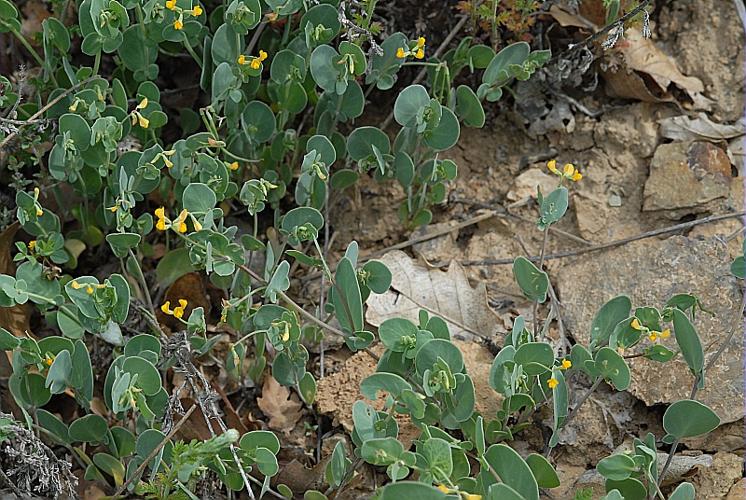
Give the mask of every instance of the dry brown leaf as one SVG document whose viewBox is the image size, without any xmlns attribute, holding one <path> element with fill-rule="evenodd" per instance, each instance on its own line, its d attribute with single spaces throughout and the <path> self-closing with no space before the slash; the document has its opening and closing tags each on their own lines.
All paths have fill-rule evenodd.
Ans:
<svg viewBox="0 0 746 500">
<path fill-rule="evenodd" d="M 675 60 L 659 49 L 651 39 L 643 37 L 641 32 L 635 28 L 628 28 L 625 33 L 625 38 L 618 43 L 615 50 L 623 55 L 627 68 L 648 75 L 659 88 L 661 92 L 666 92 L 670 84 L 673 83 L 690 96 L 695 101 L 704 90 L 704 85 L 702 81 L 695 77 L 682 74 L 676 64 Z"/>
<path fill-rule="evenodd" d="M 428 269 L 401 251 L 393 251 L 384 255 L 381 260 L 391 270 L 393 278 L 390 290 L 380 295 L 371 295 L 367 302 L 368 306 L 366 320 L 374 326 L 378 326 L 387 319 L 397 317 L 405 318 L 417 323 L 420 309 L 425 309 L 432 315 L 438 316 L 447 322 L 452 336 L 469 339 L 477 337 L 492 338 L 497 332 L 498 317 L 488 304 L 485 284 L 480 284 L 474 288 L 470 285 L 463 268 L 456 261 L 452 261 L 446 273 L 437 269 Z"/>
<path fill-rule="evenodd" d="M 730 125 L 713 122 L 705 113 L 701 113 L 695 118 L 690 118 L 689 116 L 683 115 L 665 118 L 658 121 L 660 125 L 660 133 L 662 137 L 676 141 L 685 141 L 699 139 L 703 139 L 713 141 L 728 140 L 746 135 L 746 122 L 742 119 L 737 124 Z"/>
<path fill-rule="evenodd" d="M 42 31 L 42 22 L 53 14 L 47 9 L 47 8 L 44 2 L 37 0 L 30 0 L 24 5 L 23 10 L 21 32 L 25 37 L 30 38 L 35 34 Z"/>
<path fill-rule="evenodd" d="M 596 25 L 579 14 L 575 14 L 568 11 L 561 7 L 560 5 L 555 4 L 550 7 L 549 14 L 553 18 L 562 26 L 565 27 L 569 26 L 590 29 L 594 31 L 596 30 Z"/>
<path fill-rule="evenodd" d="M 301 416 L 302 403 L 300 403 L 295 395 L 291 395 L 289 389 L 281 385 L 272 376 L 266 376 L 262 390 L 262 396 L 257 399 L 257 404 L 264 414 L 269 418 L 268 425 L 271 429 L 287 433 L 292 430 Z"/>
</svg>

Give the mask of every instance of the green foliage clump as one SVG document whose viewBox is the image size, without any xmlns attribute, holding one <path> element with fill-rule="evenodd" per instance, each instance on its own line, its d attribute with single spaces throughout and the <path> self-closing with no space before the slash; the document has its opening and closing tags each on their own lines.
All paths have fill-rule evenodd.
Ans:
<svg viewBox="0 0 746 500">
<path fill-rule="evenodd" d="M 698 389 L 706 382 L 703 350 L 693 323 L 698 299 L 679 295 L 662 307 L 633 307 L 623 295 L 604 305 L 594 320 L 590 343 L 561 356 L 546 339 L 548 321 L 540 328 L 518 317 L 490 371 L 490 387 L 505 398 L 496 416 L 475 412 L 475 387 L 443 318 L 421 311 L 417 324 L 401 318 L 385 321 L 376 333 L 366 329 L 363 313 L 368 296 L 388 291 L 392 274 L 380 261 L 363 259 L 354 240 L 334 268 L 327 262 L 322 247 L 330 199 L 354 185 L 362 175 L 399 182 L 407 196 L 398 209 L 402 223 L 412 228 L 430 223 L 432 207 L 446 200 L 446 184 L 457 176 L 457 164 L 441 155 L 458 142 L 461 126 L 480 127 L 486 122 L 483 103 L 499 101 L 512 81 L 528 79 L 551 55 L 519 41 L 498 52 L 467 37 L 441 56 L 428 57 L 427 40 L 393 32 L 379 42 L 380 26 L 372 21 L 375 0 L 350 11 L 337 1 L 231 0 L 208 7 L 193 0 L 86 0 L 75 2 L 78 19 L 66 26 L 58 15 L 42 22 L 42 56 L 21 36 L 19 14 L 13 2 L 0 0 L 0 31 L 18 37 L 42 69 L 34 80 L 36 99 L 24 99 L 8 78 L 0 77 L 0 105 L 19 117 L 17 129 L 0 129 L 3 147 L 25 136 L 38 119 L 55 125 L 35 132 L 33 144 L 49 141 L 45 162 L 25 138 L 9 155 L 11 165 L 43 165 L 44 174 L 38 186 L 17 185 L 16 220 L 32 241 L 16 244 L 16 274 L 0 274 L 0 307 L 32 304 L 55 334 L 38 340 L 0 329 L 0 348 L 13 356 L 9 389 L 29 425 L 74 453 L 86 476 L 131 494 L 154 498 L 195 498 L 199 481 L 214 477 L 228 490 L 265 494 L 278 471 L 279 439 L 268 431 L 239 432 L 224 427 L 209 384 L 191 362 L 196 356 L 219 356 L 234 379 L 273 377 L 312 405 L 317 390 L 307 347 L 329 331 L 342 335 L 351 351 L 367 350 L 376 340 L 385 346 L 375 373 L 361 382 L 361 395 L 374 400 L 381 390 L 388 395 L 381 411 L 360 400 L 353 405 L 352 455 L 337 444 L 326 467 L 327 492 L 304 492 L 307 498 L 320 498 L 345 488 L 360 462 L 383 468 L 391 481 L 376 492 L 378 498 L 538 499 L 540 489 L 558 487 L 559 479 L 548 457 L 537 454 L 522 457 L 507 444 L 530 425 L 530 415 L 546 404 L 552 408 L 553 426 L 547 449 L 557 446 L 559 433 L 579 409 L 569 407 L 569 373 L 583 373 L 595 388 L 603 381 L 622 391 L 631 384 L 626 352 L 663 363 L 680 355 L 690 367 Z M 188 272 L 201 271 L 224 296 L 220 321 L 239 334 L 225 353 L 214 350 L 221 336 L 208 333 L 206 311 L 183 298 L 154 304 L 142 264 L 154 260 L 156 242 L 167 248 L 154 267 L 158 284 L 166 287 Z M 635 441 L 634 452 L 610 456 L 598 465 L 611 498 L 641 498 L 658 492 L 657 438 L 650 434 Z M 161 103 L 164 92 L 157 84 L 163 58 L 186 55 L 199 70 L 199 88 L 206 102 L 199 110 L 181 109 L 176 128 L 173 113 Z M 170 369 L 184 374 L 197 405 L 214 437 L 188 443 L 173 440 L 181 403 L 165 389 Z M 720 423 L 713 411 L 692 398 L 669 406 L 664 419 L 665 443 L 709 432 Z M 583 177 L 571 164 L 560 171 L 552 161 L 548 168 L 558 176 L 558 188 L 539 198 L 538 228 L 545 231 L 563 217 L 570 203 L 567 185 Z M 327 285 L 323 310 L 308 312 L 288 295 L 296 266 L 322 271 Z M 524 296 L 538 304 L 546 301 L 551 284 L 541 264 L 518 256 L 512 269 Z M 370 93 L 394 90 L 394 134 L 375 126 L 356 126 Z M 121 268 L 103 278 L 75 272 L 89 250 L 110 255 Z M 54 395 L 72 395 L 80 416 L 66 423 L 45 408 Z M 104 375 L 96 376 L 89 352 L 90 339 L 106 344 L 113 354 Z M 410 450 L 400 440 L 396 414 L 408 415 L 421 432 Z M 403 85 L 398 76 L 408 65 L 426 68 L 424 84 Z M 69 52 L 76 43 L 93 66 L 76 65 Z M 467 73 L 481 73 L 477 89 L 456 83 Z M 166 336 L 157 314 L 176 322 L 179 332 Z M 655 341 L 669 335 L 672 327 L 679 351 L 672 351 Z M 271 491 L 276 495 L 293 495 L 282 483 Z M 671 498 L 694 498 L 682 486 Z M 91 405 L 100 388 L 105 408 Z M 145 327 L 133 327 L 132 317 L 144 318 Z M 742 258 L 733 271 L 742 274 Z"/>
</svg>

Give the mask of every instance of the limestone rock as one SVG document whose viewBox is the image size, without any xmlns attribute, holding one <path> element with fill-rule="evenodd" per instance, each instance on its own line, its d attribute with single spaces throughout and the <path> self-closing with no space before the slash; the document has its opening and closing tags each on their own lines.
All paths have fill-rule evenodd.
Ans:
<svg viewBox="0 0 746 500">
<path fill-rule="evenodd" d="M 660 145 L 656 150 L 650 166 L 650 175 L 645 185 L 643 210 L 648 211 L 689 209 L 683 213 L 695 213 L 704 210 L 700 205 L 719 198 L 727 198 L 730 190 L 731 174 L 731 164 L 726 152 L 711 143 L 696 141 L 691 143 L 680 142 Z"/>
<path fill-rule="evenodd" d="M 673 294 L 686 292 L 695 294 L 714 315 L 698 314 L 695 324 L 706 352 L 706 360 L 714 353 L 730 331 L 741 326 L 738 313 L 742 296 L 739 283 L 729 272 L 730 261 L 726 247 L 714 238 L 699 240 L 676 236 L 662 241 L 650 239 L 638 241 L 612 250 L 587 256 L 563 267 L 557 277 L 560 299 L 563 304 L 567 328 L 577 341 L 587 345 L 591 322 L 598 309 L 609 299 L 620 294 L 627 294 L 632 299 L 633 307 L 648 305 L 662 307 Z M 717 362 L 706 375 L 706 387 L 697 395 L 698 399 L 712 408 L 725 424 L 744 417 L 743 390 L 743 351 L 741 335 L 736 334 Z M 694 379 L 683 360 L 679 358 L 664 365 L 641 358 L 629 360 L 633 378 L 629 391 L 648 405 L 673 402 L 688 397 Z M 677 349 L 672 335 L 663 341 L 669 348 Z"/>
</svg>

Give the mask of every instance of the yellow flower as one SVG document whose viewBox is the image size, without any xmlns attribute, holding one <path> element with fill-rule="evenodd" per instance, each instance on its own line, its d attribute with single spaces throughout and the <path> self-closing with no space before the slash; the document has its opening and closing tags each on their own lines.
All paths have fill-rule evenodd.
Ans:
<svg viewBox="0 0 746 500">
<path fill-rule="evenodd" d="M 149 102 L 147 97 L 144 97 L 136 107 L 138 110 L 146 108 L 148 106 L 148 102 Z"/>
<path fill-rule="evenodd" d="M 176 30 L 182 30 L 183 28 L 183 23 L 180 19 L 176 19 L 173 24 L 173 28 Z"/>
<path fill-rule="evenodd" d="M 233 161 L 235 162 L 230 163 L 228 167 L 231 171 L 235 171 L 239 169 L 239 165 L 237 161 Z"/>
<path fill-rule="evenodd" d="M 564 359 L 561 364 L 561 368 L 566 370 L 572 367 L 572 363 L 570 360 L 566 359 Z"/>
<path fill-rule="evenodd" d="M 547 162 L 547 168 L 553 173 L 557 175 L 561 174 L 560 173 L 556 166 L 557 161 L 553 159 Z"/>
<path fill-rule="evenodd" d="M 465 500 L 482 500 L 482 496 L 477 494 L 462 493 L 462 498 Z"/>
<path fill-rule="evenodd" d="M 39 199 L 38 198 L 40 194 L 40 189 L 38 187 L 34 187 L 33 190 L 35 199 Z"/>
<path fill-rule="evenodd" d="M 171 310 L 170 301 L 166 301 L 161 307 L 161 311 L 165 314 L 174 316 L 180 319 L 184 314 L 184 310 L 188 303 L 185 299 L 179 299 L 179 305 Z"/>
<path fill-rule="evenodd" d="M 75 280 L 74 279 L 71 283 L 71 287 L 76 290 L 81 288 L 83 286 Z"/>
<path fill-rule="evenodd" d="M 421 49 L 421 48 L 416 51 L 415 56 L 416 59 L 423 59 L 424 57 L 424 49 Z"/>
<path fill-rule="evenodd" d="M 43 362 L 45 365 L 50 366 L 53 364 L 55 357 L 47 354 Z"/>
<path fill-rule="evenodd" d="M 406 56 L 407 55 L 404 49 L 400 47 L 397 49 L 396 56 L 396 57 L 400 59 L 404 59 Z"/>
<path fill-rule="evenodd" d="M 29 250 L 34 250 L 36 246 L 36 240 L 31 240 L 30 242 L 29 240 L 28 246 Z"/>
<path fill-rule="evenodd" d="M 631 323 L 630 326 L 635 329 L 637 330 L 641 330 L 643 328 L 640 322 L 637 318 L 634 318 Z"/>
<path fill-rule="evenodd" d="M 197 5 L 193 7 L 193 9 L 189 12 L 195 17 L 202 15 L 203 11 L 203 10 L 200 5 Z"/>
<path fill-rule="evenodd" d="M 547 382 L 548 387 L 551 389 L 553 389 L 558 386 L 559 382 L 558 381 L 556 378 L 552 377 Z"/>
<path fill-rule="evenodd" d="M 568 163 L 564 165 L 564 177 L 568 178 L 574 182 L 576 182 L 582 179 L 582 174 L 577 170 L 573 164 Z"/>
<path fill-rule="evenodd" d="M 176 0 L 167 0 L 165 3 L 166 8 L 173 11 L 176 7 Z"/>
<path fill-rule="evenodd" d="M 43 211 L 42 209 L 37 207 L 36 210 L 36 216 L 39 217 L 43 215 Z"/>
<path fill-rule="evenodd" d="M 451 490 L 444 485 L 443 486 L 442 484 L 437 486 L 437 489 L 444 493 L 449 493 Z"/>
<path fill-rule="evenodd" d="M 94 293 L 94 289 L 91 285 L 87 285 L 86 290 L 85 288 L 86 293 L 90 295 Z"/>
<path fill-rule="evenodd" d="M 240 65 L 245 65 L 246 63 L 246 56 L 242 54 L 238 56 L 237 63 Z"/>
<path fill-rule="evenodd" d="M 183 209 L 173 224 L 175 225 L 180 233 L 185 233 L 187 230 L 186 219 L 190 213 L 185 209 Z"/>
<path fill-rule="evenodd" d="M 665 339 L 666 338 L 670 337 L 671 331 L 670 333 L 670 329 L 665 329 L 660 333 L 660 337 Z"/>
<path fill-rule="evenodd" d="M 164 156 L 163 159 L 165 166 L 169 169 L 173 167 L 174 166 L 173 162 L 168 159 L 168 158 Z"/>
<path fill-rule="evenodd" d="M 660 332 L 652 331 L 651 331 L 648 336 L 649 340 L 652 342 L 653 342 L 657 341 L 659 333 Z"/>
<path fill-rule="evenodd" d="M 186 307 L 188 303 L 187 300 L 183 299 L 179 299 L 179 306 L 174 308 L 173 311 L 173 315 L 177 318 L 182 318 L 184 314 L 185 310 Z"/>
<path fill-rule="evenodd" d="M 420 49 L 424 47 L 426 42 L 426 41 L 425 37 L 419 37 L 417 41 L 417 48 Z"/>
<path fill-rule="evenodd" d="M 261 50 L 259 52 L 259 56 L 255 57 L 253 57 L 249 63 L 251 68 L 255 70 L 259 70 L 261 67 L 262 62 L 267 59 L 268 55 L 265 51 Z"/>
<path fill-rule="evenodd" d="M 138 113 L 138 123 L 141 128 L 146 129 L 149 127 L 149 120 L 143 116 Z"/>
<path fill-rule="evenodd" d="M 190 217 L 196 232 L 202 230 L 202 225 L 194 216 L 190 214 Z"/>
<path fill-rule="evenodd" d="M 157 221 L 155 225 L 156 229 L 162 231 L 166 230 L 165 209 L 164 207 L 160 207 L 156 209 L 154 213 L 157 219 Z"/>
<path fill-rule="evenodd" d="M 108 210 L 113 213 L 115 213 L 118 209 L 118 207 L 119 206 L 115 205 L 111 207 L 107 207 L 107 211 Z"/>
</svg>

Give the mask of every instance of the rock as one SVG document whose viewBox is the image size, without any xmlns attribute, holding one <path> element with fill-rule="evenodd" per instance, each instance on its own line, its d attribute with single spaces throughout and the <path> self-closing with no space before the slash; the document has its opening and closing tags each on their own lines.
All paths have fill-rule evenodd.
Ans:
<svg viewBox="0 0 746 500">
<path fill-rule="evenodd" d="M 743 450 L 745 443 L 744 426 L 742 421 L 737 421 L 732 423 L 721 425 L 710 433 L 704 436 L 682 440 L 682 444 L 688 448 L 710 452 L 724 451 L 731 452 L 738 452 Z"/>
<path fill-rule="evenodd" d="M 359 388 L 361 381 L 376 371 L 376 363 L 367 352 L 358 352 L 348 358 L 338 371 L 319 380 L 316 401 L 318 412 L 333 416 L 335 425 L 342 425 L 346 432 L 351 432 L 353 427 L 352 412 L 352 404 L 358 400 L 365 400 L 360 393 Z M 502 402 L 501 396 L 489 386 L 489 373 L 494 357 L 487 348 L 477 343 L 454 339 L 454 342 L 462 352 L 466 368 L 474 383 L 476 396 L 476 411 L 493 419 Z M 407 415 L 397 415 L 400 431 L 399 439 L 405 444 L 405 449 L 419 434 L 419 430 L 411 421 Z M 383 409 L 384 398 L 380 397 L 372 403 L 366 400 L 379 410 Z M 378 355 L 383 353 L 382 345 L 378 344 L 373 350 Z"/>
<path fill-rule="evenodd" d="M 729 274 L 730 259 L 723 244 L 715 238 L 699 240 L 675 236 L 662 241 L 651 239 L 638 241 L 601 253 L 593 254 L 564 265 L 557 277 L 559 300 L 563 303 L 567 328 L 577 341 L 587 345 L 591 323 L 600 306 L 612 297 L 622 294 L 630 296 L 634 307 L 647 305 L 661 307 L 674 293 L 694 293 L 715 316 L 699 313 L 695 322 L 708 359 L 733 328 L 740 328 L 740 320 L 737 316 L 742 295 L 738 281 Z M 720 417 L 723 423 L 736 421 L 744 416 L 743 393 L 743 349 L 739 333 L 706 375 L 706 387 L 696 395 L 699 400 L 711 407 Z M 680 357 L 664 365 L 641 358 L 629 360 L 632 373 L 631 393 L 648 405 L 672 402 L 689 397 L 693 379 L 684 361 Z M 675 338 L 662 340 L 669 348 L 676 349 Z"/>
<path fill-rule="evenodd" d="M 515 178 L 514 183 L 507 195 L 508 200 L 517 201 L 529 198 L 536 198 L 537 194 L 537 185 L 541 188 L 542 194 L 546 195 L 555 189 L 558 183 L 556 176 L 547 173 L 545 168 L 531 168 L 523 172 Z"/>
<path fill-rule="evenodd" d="M 454 227 L 452 231 L 446 233 L 429 240 L 418 243 L 412 246 L 413 251 L 427 261 L 431 262 L 444 261 L 450 261 L 454 256 L 460 253 L 456 243 L 459 234 L 459 230 L 453 226 L 458 226 L 458 221 L 448 221 L 442 223 L 432 224 L 418 228 L 410 237 L 415 238 L 442 231 Z"/>
<path fill-rule="evenodd" d="M 685 74 L 697 76 L 705 85 L 705 94 L 715 100 L 713 118 L 717 121 L 734 121 L 742 116 L 744 107 L 743 72 L 731 70 L 741 66 L 744 55 L 744 32 L 735 2 L 724 2 L 720 0 L 690 0 L 683 2 L 669 2 L 662 4 L 656 32 L 661 36 L 662 42 L 675 56 L 676 62 Z M 702 22 L 700 15 L 707 12 L 706 22 Z"/>
<path fill-rule="evenodd" d="M 626 392 L 616 392 L 602 385 L 581 407 L 576 417 L 561 430 L 559 443 L 564 446 L 562 450 L 563 460 L 582 467 L 595 466 L 598 461 L 610 454 L 626 435 L 643 435 L 655 426 L 642 404 Z M 588 389 L 587 386 L 573 385 L 571 407 L 575 407 Z M 548 428 L 552 425 L 552 412 L 548 409 L 542 415 Z"/>
<path fill-rule="evenodd" d="M 743 500 L 746 496 L 746 478 L 741 478 L 737 483 L 732 486 L 725 499 L 726 500 Z"/>
<path fill-rule="evenodd" d="M 729 494 L 733 487 L 743 476 L 743 467 L 744 461 L 742 457 L 731 453 L 723 452 L 713 455 L 713 463 L 711 467 L 702 469 L 698 475 L 692 478 L 691 482 L 694 484 L 697 494 L 697 499 L 710 500 L 721 499 L 725 497 Z M 745 498 L 741 496 L 737 498 Z"/>
<path fill-rule="evenodd" d="M 474 383 L 476 400 L 476 410 L 486 418 L 494 418 L 497 412 L 502 406 L 502 396 L 491 388 L 489 384 L 489 376 L 491 367 L 494 357 L 488 349 L 479 343 L 474 342 L 462 341 L 455 338 L 454 342 L 459 348 L 463 354 L 466 371 L 471 377 Z"/>
<path fill-rule="evenodd" d="M 643 211 L 688 209 L 676 214 L 674 218 L 679 218 L 682 214 L 702 212 L 704 208 L 698 206 L 719 198 L 727 198 L 730 190 L 731 176 L 731 164 L 725 151 L 708 142 L 697 141 L 690 143 L 679 142 L 660 145 L 656 150 L 650 166 L 650 175 L 645 185 Z"/>
</svg>

